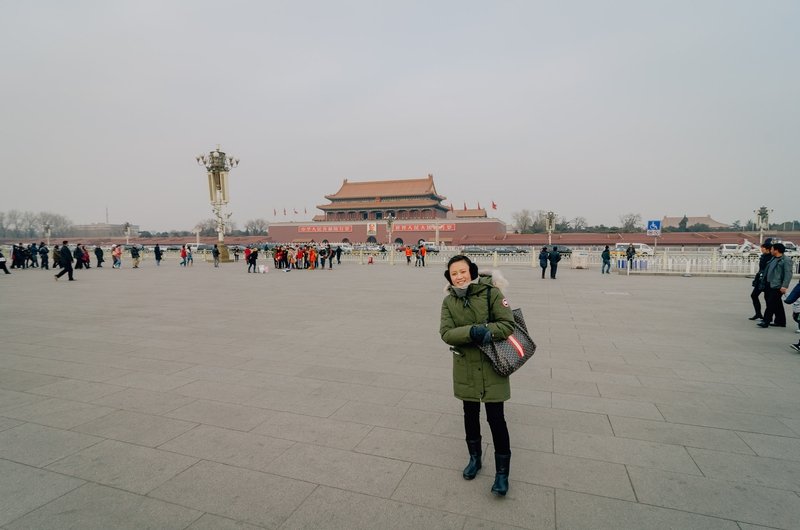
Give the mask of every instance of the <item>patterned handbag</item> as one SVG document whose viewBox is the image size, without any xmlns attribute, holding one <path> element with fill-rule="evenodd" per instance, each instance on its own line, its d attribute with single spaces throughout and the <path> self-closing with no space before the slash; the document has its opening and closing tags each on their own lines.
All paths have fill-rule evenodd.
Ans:
<svg viewBox="0 0 800 530">
<path fill-rule="evenodd" d="M 516 371 L 535 354 L 536 346 L 528 332 L 521 309 L 517 308 L 512 311 L 515 325 L 512 335 L 502 340 L 490 342 L 486 344 L 479 345 L 480 350 L 489 358 L 495 370 L 499 375 L 507 377 Z M 493 322 L 491 302 L 491 286 L 488 290 L 488 322 Z"/>
</svg>

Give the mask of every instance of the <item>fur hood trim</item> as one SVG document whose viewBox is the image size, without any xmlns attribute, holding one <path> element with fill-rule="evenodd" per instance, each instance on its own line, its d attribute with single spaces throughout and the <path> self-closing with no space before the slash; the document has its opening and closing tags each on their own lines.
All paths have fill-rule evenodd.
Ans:
<svg viewBox="0 0 800 530">
<path fill-rule="evenodd" d="M 479 271 L 479 280 L 482 278 L 491 278 L 492 284 L 495 288 L 500 289 L 504 294 L 509 284 L 509 283 L 499 269 L 492 269 L 489 273 Z M 443 289 L 444 294 L 451 294 L 451 286 L 448 282 Z"/>
</svg>

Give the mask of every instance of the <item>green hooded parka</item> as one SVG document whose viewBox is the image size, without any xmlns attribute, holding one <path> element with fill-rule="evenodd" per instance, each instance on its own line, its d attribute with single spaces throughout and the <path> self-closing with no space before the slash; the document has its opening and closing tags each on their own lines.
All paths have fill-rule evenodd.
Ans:
<svg viewBox="0 0 800 530">
<path fill-rule="evenodd" d="M 514 327 L 513 313 L 500 289 L 493 284 L 493 275 L 480 274 L 477 282 L 469 284 L 466 298 L 459 298 L 451 286 L 447 288 L 448 294 L 443 301 L 441 312 L 440 334 L 443 341 L 454 347 L 453 360 L 453 372 L 454 396 L 465 401 L 502 402 L 510 399 L 510 388 L 509 379 L 496 373 L 489 359 L 472 341 L 469 335 L 472 326 L 482 324 L 488 320 L 488 290 L 491 285 L 492 311 L 493 321 L 487 324 L 495 341 L 505 339 L 513 333 Z M 502 282 L 501 276 L 498 283 Z"/>
</svg>

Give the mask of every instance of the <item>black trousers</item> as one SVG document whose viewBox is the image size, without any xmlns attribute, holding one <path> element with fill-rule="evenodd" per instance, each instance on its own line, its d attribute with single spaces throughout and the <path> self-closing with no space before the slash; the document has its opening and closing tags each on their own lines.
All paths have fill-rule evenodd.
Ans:
<svg viewBox="0 0 800 530">
<path fill-rule="evenodd" d="M 11 274 L 8 270 L 6 264 L 6 262 L 0 262 L 0 270 L 4 271 L 6 275 L 7 274 Z"/>
<path fill-rule="evenodd" d="M 506 422 L 504 416 L 504 402 L 497 403 L 485 403 L 487 419 L 492 433 L 493 443 L 496 453 L 502 455 L 506 455 L 510 454 L 510 444 L 509 435 Z M 475 440 L 481 437 L 480 428 L 480 402 L 463 401 L 464 420 L 466 440 Z"/>
<path fill-rule="evenodd" d="M 73 280 L 73 268 L 71 263 L 66 263 L 63 267 L 61 272 L 57 275 L 56 276 L 60 278 L 62 276 L 66 273 L 68 276 L 69 280 Z"/>
<path fill-rule="evenodd" d="M 551 263 L 550 266 L 550 278 L 555 279 L 556 279 L 556 275 L 558 264 L 556 263 Z"/>
<path fill-rule="evenodd" d="M 49 261 L 50 260 L 43 258 L 41 264 L 41 268 L 45 270 L 49 270 Z"/>
<path fill-rule="evenodd" d="M 765 291 L 766 299 L 766 309 L 764 313 L 764 322 L 770 323 L 774 315 L 774 325 L 779 326 L 786 327 L 786 316 L 782 301 L 782 294 L 779 289 L 774 289 L 767 287 Z"/>
<path fill-rule="evenodd" d="M 541 267 L 542 271 L 542 278 L 545 278 L 545 275 L 547 267 L 546 265 Z"/>
<path fill-rule="evenodd" d="M 750 297 L 751 297 L 755 312 L 755 315 L 760 317 L 762 316 L 761 305 L 759 296 L 762 292 L 757 286 L 753 288 Z"/>
</svg>

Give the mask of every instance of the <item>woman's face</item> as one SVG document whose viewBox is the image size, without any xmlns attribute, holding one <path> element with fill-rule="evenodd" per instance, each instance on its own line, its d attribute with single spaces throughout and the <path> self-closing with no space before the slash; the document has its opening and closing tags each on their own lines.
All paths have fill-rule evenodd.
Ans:
<svg viewBox="0 0 800 530">
<path fill-rule="evenodd" d="M 471 280 L 468 262 L 461 260 L 463 261 L 458 261 L 452 264 L 449 269 L 450 274 L 450 278 L 454 286 L 461 288 L 467 285 Z"/>
</svg>

